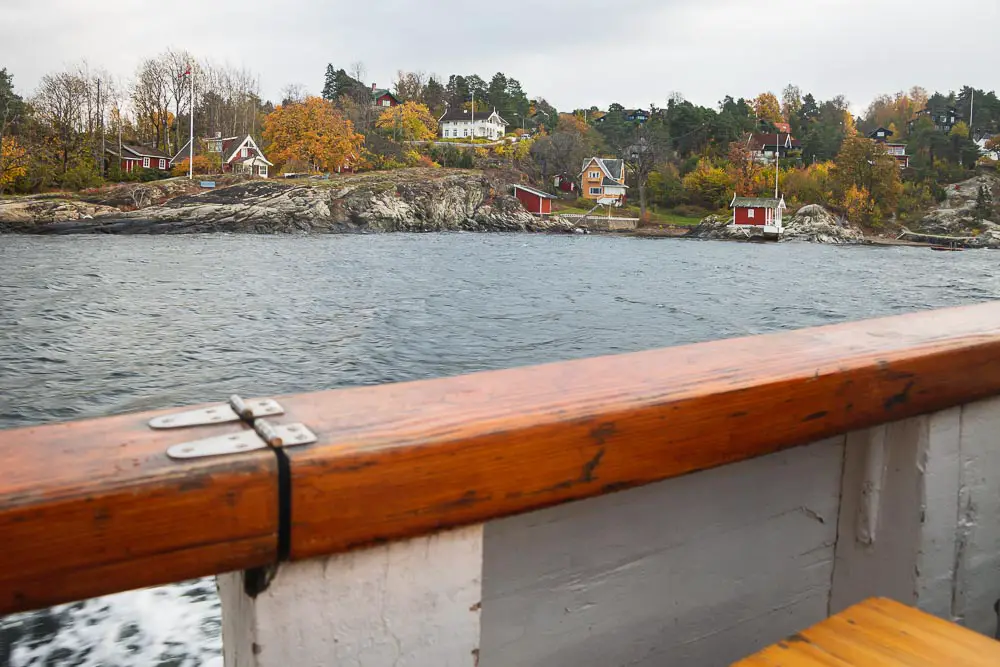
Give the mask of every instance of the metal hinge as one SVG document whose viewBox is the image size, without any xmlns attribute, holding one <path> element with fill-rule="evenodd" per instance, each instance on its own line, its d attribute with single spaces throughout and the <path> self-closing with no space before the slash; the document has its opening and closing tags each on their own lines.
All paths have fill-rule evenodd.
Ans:
<svg viewBox="0 0 1000 667">
<path fill-rule="evenodd" d="M 303 423 L 273 425 L 265 417 L 285 414 L 283 409 L 275 400 L 267 399 L 244 402 L 238 395 L 230 396 L 229 403 L 206 408 L 167 415 L 150 420 L 149 424 L 152 429 L 172 429 L 243 421 L 254 428 L 243 432 L 181 443 L 168 448 L 167 455 L 175 459 L 189 459 L 240 453 L 269 448 L 281 448 L 299 446 L 317 442 L 317 436 Z"/>
</svg>

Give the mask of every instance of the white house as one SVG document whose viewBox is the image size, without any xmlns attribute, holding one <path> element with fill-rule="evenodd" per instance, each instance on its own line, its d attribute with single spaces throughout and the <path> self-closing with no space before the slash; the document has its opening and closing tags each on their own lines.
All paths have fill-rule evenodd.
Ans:
<svg viewBox="0 0 1000 667">
<path fill-rule="evenodd" d="M 448 109 L 438 121 L 442 138 L 485 138 L 495 140 L 502 138 L 505 134 L 508 123 L 497 113 L 495 109 L 491 112 L 473 112 L 463 109 Z"/>
</svg>

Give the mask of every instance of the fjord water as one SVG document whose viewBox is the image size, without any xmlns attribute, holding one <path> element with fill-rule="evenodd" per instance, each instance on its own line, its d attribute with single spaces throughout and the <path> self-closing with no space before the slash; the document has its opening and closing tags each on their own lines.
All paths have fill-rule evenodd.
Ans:
<svg viewBox="0 0 1000 667">
<path fill-rule="evenodd" d="M 581 236 L 430 234 L 420 235 L 296 236 L 0 237 L 0 429 L 222 399 L 233 393 L 255 396 L 418 379 L 784 330 L 1000 298 L 999 252 L 934 253 L 922 248 L 833 247 L 802 244 L 767 245 Z M 199 581 L 118 595 L 0 619 L 0 665 L 220 665 L 219 610 L 211 578 Z"/>
</svg>

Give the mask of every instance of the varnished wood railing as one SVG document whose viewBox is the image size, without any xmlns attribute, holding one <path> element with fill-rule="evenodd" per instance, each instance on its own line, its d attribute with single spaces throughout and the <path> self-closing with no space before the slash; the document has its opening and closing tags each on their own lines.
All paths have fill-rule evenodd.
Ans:
<svg viewBox="0 0 1000 667">
<path fill-rule="evenodd" d="M 299 560 L 465 525 L 615 491 L 758 456 L 844 432 L 930 412 L 1000 394 L 1000 304 L 989 304 L 776 334 L 444 379 L 280 397 L 287 413 L 279 422 L 305 422 L 319 437 L 318 444 L 286 451 L 290 467 L 289 558 Z M 146 422 L 158 412 L 0 431 L 0 614 L 187 578 L 272 564 L 278 559 L 279 479 L 276 455 L 268 450 L 178 463 L 165 455 L 170 444 L 245 430 L 241 423 L 170 431 L 151 431 Z"/>
</svg>

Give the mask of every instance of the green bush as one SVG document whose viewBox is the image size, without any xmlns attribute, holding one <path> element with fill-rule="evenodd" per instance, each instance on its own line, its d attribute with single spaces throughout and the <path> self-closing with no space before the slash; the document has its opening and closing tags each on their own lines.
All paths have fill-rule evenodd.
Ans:
<svg viewBox="0 0 1000 667">
<path fill-rule="evenodd" d="M 97 187 L 103 183 L 101 176 L 92 164 L 78 164 L 65 172 L 60 179 L 62 188 L 76 191 L 89 188 Z"/>
<path fill-rule="evenodd" d="M 149 169 L 143 168 L 138 173 L 138 180 L 143 183 L 170 178 L 171 174 L 166 171 L 161 171 L 153 169 Z"/>
</svg>

